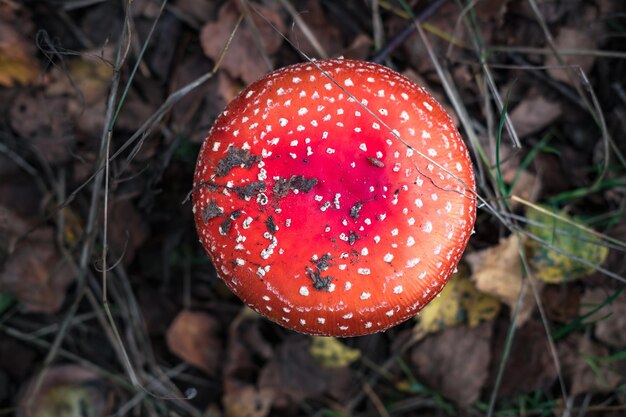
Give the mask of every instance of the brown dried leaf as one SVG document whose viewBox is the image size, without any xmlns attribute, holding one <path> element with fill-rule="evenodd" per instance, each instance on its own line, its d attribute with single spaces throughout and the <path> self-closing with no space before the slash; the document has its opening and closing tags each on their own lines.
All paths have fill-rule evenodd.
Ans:
<svg viewBox="0 0 626 417">
<path fill-rule="evenodd" d="M 577 179 L 576 176 L 569 175 L 564 164 L 565 158 L 552 154 L 543 152 L 539 152 L 536 156 L 533 162 L 536 171 L 541 178 L 550 179 L 542 182 L 542 195 L 550 196 L 555 195 L 572 188 Z M 571 162 L 573 159 L 567 159 L 568 163 L 572 163 L 576 167 L 582 166 L 579 161 Z M 578 168 L 577 171 L 584 171 Z"/>
<path fill-rule="evenodd" d="M 579 79 L 578 72 L 578 68 L 588 74 L 595 61 L 594 55 L 587 55 L 579 54 L 577 55 L 562 55 L 561 57 L 564 65 L 573 67 L 573 71 L 569 71 L 561 66 L 556 56 L 550 55 L 546 60 L 545 65 L 548 66 L 547 72 L 554 79 L 565 83 L 572 84 L 568 72 L 570 72 L 572 80 L 575 82 Z M 561 27 L 555 41 L 556 49 L 596 49 L 597 35 L 590 27 Z"/>
<path fill-rule="evenodd" d="M 45 94 L 39 98 L 41 109 L 32 115 L 41 117 L 41 123 L 51 124 L 55 120 L 62 121 L 72 129 L 71 136 L 75 136 L 77 132 L 82 133 L 88 139 L 98 138 L 101 132 L 106 112 L 106 100 L 113 72 L 110 62 L 106 60 L 114 54 L 113 48 L 105 48 L 101 50 L 95 51 L 91 54 L 103 58 L 97 59 L 91 56 L 69 60 L 66 68 L 55 67 L 49 74 Z M 139 121 L 146 120 L 152 113 L 157 104 L 146 103 L 146 96 L 149 101 L 150 95 L 146 92 L 155 91 L 144 86 L 145 92 L 141 95 L 137 93 L 137 89 L 130 89 L 125 99 L 122 109 L 116 121 L 116 127 L 120 129 L 135 130 Z M 58 107 L 58 115 L 46 107 L 51 105 Z M 57 132 L 54 136 L 60 136 Z"/>
<path fill-rule="evenodd" d="M 466 259 L 472 270 L 471 278 L 475 283 L 478 290 L 491 295 L 497 298 L 509 306 L 513 312 L 522 288 L 522 269 L 519 248 L 519 239 L 516 235 L 512 235 L 507 238 L 501 239 L 499 244 L 493 247 L 466 255 Z M 524 294 L 521 309 L 517 318 L 517 325 L 520 326 L 528 320 L 535 306 L 531 291 L 527 289 Z"/>
<path fill-rule="evenodd" d="M 348 367 L 334 368 L 322 368 L 310 353 L 311 340 L 299 335 L 294 335 L 286 339 L 276 351 L 275 357 L 264 367 L 259 378 L 259 387 L 272 389 L 275 393 L 275 408 L 289 409 L 308 399 L 320 398 L 323 394 L 328 394 L 336 398 L 346 398 L 355 382 L 352 371 Z"/>
<path fill-rule="evenodd" d="M 262 322 L 257 314 L 245 306 L 229 328 L 228 343 L 225 351 L 224 378 L 224 390 L 229 393 L 238 389 L 243 385 L 250 385 L 255 383 L 262 364 L 270 359 L 274 354 L 273 346 L 264 338 L 260 328 Z"/>
<path fill-rule="evenodd" d="M 22 90 L 14 99 L 9 110 L 9 120 L 11 127 L 21 138 L 26 139 L 33 148 L 46 160 L 51 164 L 66 162 L 70 157 L 69 149 L 73 146 L 75 140 L 73 135 L 67 97 L 47 97 L 40 91 Z"/>
<path fill-rule="evenodd" d="M 541 95 L 525 97 L 521 103 L 516 106 L 510 113 L 511 120 L 519 137 L 522 138 L 544 129 L 558 119 L 564 111 L 560 102 L 555 102 L 549 101 Z"/>
<path fill-rule="evenodd" d="M 510 193 L 527 201 L 536 202 L 542 187 L 540 177 L 528 171 L 522 171 L 518 173 L 519 165 L 514 168 L 510 165 L 503 173 L 503 179 L 505 183 L 514 185 L 513 186 Z M 516 209 L 522 206 L 522 203 L 515 200 L 510 200 L 510 202 L 512 209 Z"/>
<path fill-rule="evenodd" d="M 578 334 L 576 334 L 567 338 L 564 342 L 559 344 L 558 349 L 562 367 L 563 375 L 571 384 L 570 395 L 575 396 L 584 393 L 611 392 L 624 380 L 615 369 L 615 363 L 610 362 L 603 363 L 602 358 L 608 357 L 609 351 L 607 347 L 594 342 L 588 338 Z"/>
<path fill-rule="evenodd" d="M 549 320 L 564 323 L 574 320 L 579 314 L 579 307 L 581 303 L 581 291 L 578 287 L 571 285 L 546 285 L 542 291 L 541 298 L 547 316 Z"/>
<path fill-rule="evenodd" d="M 64 301 L 66 289 L 74 281 L 74 276 L 71 266 L 56 252 L 55 245 L 54 232 L 52 228 L 41 228 L 28 233 L 30 228 L 26 222 L 14 213 L 0 206 L 0 264 L 0 292 L 7 292 L 15 295 L 23 304 L 27 311 L 52 314 L 58 311 Z"/>
<path fill-rule="evenodd" d="M 208 375 L 213 376 L 217 375 L 221 364 L 222 356 L 221 340 L 218 336 L 219 328 L 219 322 L 214 318 L 202 312 L 195 312 L 187 310 L 183 310 L 178 315 L 167 331 L 166 339 L 169 350 L 186 362 L 199 368 L 205 371 Z"/>
<path fill-rule="evenodd" d="M 345 58 L 349 59 L 362 60 L 366 60 L 372 51 L 373 43 L 372 39 L 364 33 L 361 33 L 356 36 L 348 47 L 344 49 L 342 54 Z"/>
<path fill-rule="evenodd" d="M 139 287 L 137 296 L 146 330 L 150 336 L 158 336 L 161 340 L 167 331 L 168 323 L 172 323 L 178 312 L 178 308 L 175 301 L 170 292 L 161 290 L 162 288 L 150 285 L 144 285 Z"/>
<path fill-rule="evenodd" d="M 217 93 L 219 76 L 229 77 L 223 72 L 219 72 L 218 76 L 209 80 L 203 88 L 195 89 L 185 96 L 171 111 L 171 125 L 174 130 L 187 133 L 192 141 L 198 142 L 204 139 L 210 127 L 229 101 L 222 100 Z M 169 84 L 169 92 L 173 93 L 202 75 L 211 71 L 213 65 L 209 59 L 199 52 L 185 55 L 180 63 L 173 68 Z"/>
<path fill-rule="evenodd" d="M 129 265 L 135 257 L 136 252 L 149 236 L 149 227 L 143 216 L 131 202 L 127 200 L 121 200 L 114 203 L 109 212 L 109 242 L 111 251 L 110 256 L 116 260 L 123 256 L 122 260 Z"/>
<path fill-rule="evenodd" d="M 284 408 L 300 403 L 304 400 L 321 396 L 328 387 L 322 369 L 309 353 L 310 342 L 305 337 L 291 337 L 276 350 L 276 357 L 265 366 L 259 378 L 259 387 L 272 389 L 276 392 L 277 407 Z"/>
<path fill-rule="evenodd" d="M 223 100 L 224 106 L 235 98 L 239 94 L 242 89 L 242 85 L 234 80 L 227 74 L 223 73 L 219 73 L 217 80 L 217 88 L 219 95 Z"/>
<path fill-rule="evenodd" d="M 463 406 L 468 406 L 478 400 L 481 391 L 487 379 L 490 359 L 490 341 L 492 334 L 492 323 L 488 322 L 472 329 L 465 326 L 452 327 L 430 336 L 411 351 L 411 360 L 418 374 L 423 377 L 427 385 L 439 391 L 446 397 Z"/>
<path fill-rule="evenodd" d="M 442 6 L 438 8 L 434 15 L 429 18 L 425 28 L 430 43 L 435 52 L 442 55 L 446 54 L 446 57 L 452 60 L 460 59 L 459 53 L 463 48 L 452 48 L 452 55 L 448 56 L 446 53 L 453 36 L 458 45 L 463 45 L 460 41 L 466 37 L 463 31 L 463 26 L 461 25 L 457 28 L 455 24 L 461 10 L 458 4 L 454 2 L 445 2 Z M 432 74 L 435 74 L 433 61 L 429 58 L 428 49 L 422 41 L 418 33 L 413 33 L 402 45 L 403 52 L 402 57 L 410 62 L 410 67 L 416 69 L 418 73 L 432 76 L 432 81 L 439 82 Z M 399 19 L 399 26 L 393 29 L 393 33 L 399 33 L 406 24 L 406 19 Z"/>
<path fill-rule="evenodd" d="M 239 77 L 247 84 L 254 82 L 268 71 L 262 54 L 256 47 L 257 36 L 245 21 L 239 28 L 222 62 L 222 68 L 234 77 Z M 204 53 L 213 60 L 217 60 L 239 17 L 238 11 L 233 7 L 231 2 L 227 2 L 220 10 L 217 21 L 208 23 L 201 29 L 200 40 Z M 265 53 L 269 56 L 278 50 L 282 42 L 282 38 L 266 21 L 253 11 L 251 15 L 260 34 L 260 40 L 264 47 Z M 255 9 L 276 27 L 277 32 L 285 33 L 285 26 L 280 15 L 270 8 L 255 3 Z"/>
<path fill-rule="evenodd" d="M 509 397 L 521 393 L 526 393 L 538 390 L 547 391 L 557 378 L 557 370 L 548 344 L 546 332 L 542 324 L 535 321 L 530 321 L 516 331 L 515 338 L 507 357 L 506 364 L 498 393 L 500 397 Z M 491 365 L 489 386 L 493 384 L 501 362 L 508 330 L 508 324 L 502 322 L 496 327 L 495 344 Z"/>
<path fill-rule="evenodd" d="M 596 321 L 594 333 L 597 339 L 615 348 L 622 348 L 626 347 L 626 292 L 622 292 L 612 303 L 608 304 L 586 319 L 587 323 Z M 580 315 L 584 315 L 588 313 L 599 305 L 603 304 L 610 296 L 614 294 L 615 290 L 607 291 L 601 288 L 595 288 L 586 290 L 580 303 Z"/>
</svg>

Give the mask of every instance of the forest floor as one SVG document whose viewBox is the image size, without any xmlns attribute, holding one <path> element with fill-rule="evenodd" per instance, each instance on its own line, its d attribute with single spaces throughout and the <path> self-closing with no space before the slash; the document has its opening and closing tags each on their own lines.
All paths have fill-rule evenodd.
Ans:
<svg viewBox="0 0 626 417">
<path fill-rule="evenodd" d="M 626 4 L 621 0 L 237 0 L 4 1 L 0 1 L 0 415 L 39 416 L 105 416 L 110 415 L 263 417 L 268 416 L 626 416 L 626 105 Z M 244 307 L 217 276 L 196 235 L 189 195 L 199 146 L 219 113 L 243 88 L 271 70 L 307 59 L 339 56 L 381 62 L 427 88 L 452 114 L 473 158 L 480 200 L 476 228 L 459 268 L 442 294 L 416 317 L 383 333 L 344 339 L 305 336 L 280 327 Z"/>
</svg>

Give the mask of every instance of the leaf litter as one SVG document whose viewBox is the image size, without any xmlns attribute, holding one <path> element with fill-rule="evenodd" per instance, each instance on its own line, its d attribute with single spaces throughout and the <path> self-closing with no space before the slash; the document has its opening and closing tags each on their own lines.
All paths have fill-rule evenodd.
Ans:
<svg viewBox="0 0 626 417">
<path fill-rule="evenodd" d="M 82 402 L 105 398 L 95 410 L 106 414 L 109 405 L 132 404 L 133 413 L 153 413 L 153 398 L 147 399 L 109 374 L 124 374 L 127 359 L 149 391 L 158 386 L 162 397 L 181 398 L 185 387 L 193 387 L 200 394 L 188 400 L 162 403 L 165 412 L 230 416 L 371 415 L 406 409 L 408 415 L 466 412 L 476 414 L 496 391 L 496 410 L 537 392 L 548 398 L 559 398 L 558 372 L 547 341 L 552 334 L 573 408 L 583 404 L 586 393 L 597 404 L 622 407 L 624 311 L 623 283 L 598 272 L 598 266 L 624 276 L 623 131 L 626 106 L 622 34 L 624 5 L 608 0 L 584 2 L 477 1 L 466 9 L 446 1 L 423 26 L 444 67 L 440 73 L 403 9 L 393 2 L 233 1 L 178 0 L 169 3 L 162 14 L 157 3 L 133 2 L 128 27 L 118 3 L 63 6 L 56 10 L 15 2 L 0 4 L 0 207 L 0 405 L 1 409 L 20 407 L 18 392 L 27 390 L 34 377 L 45 388 L 59 367 L 70 367 L 70 383 L 56 383 L 58 396 Z M 188 205 L 180 205 L 188 191 L 198 145 L 225 104 L 269 69 L 301 61 L 298 49 L 318 59 L 319 45 L 329 56 L 343 55 L 369 59 L 382 51 L 385 63 L 426 85 L 446 108 L 462 107 L 470 116 L 456 115 L 455 124 L 478 131 L 472 151 L 481 183 L 480 194 L 486 198 L 463 267 L 437 299 L 413 321 L 380 335 L 351 339 L 314 338 L 290 333 L 247 310 L 223 286 L 197 243 Z M 178 103 L 140 139 L 141 145 L 109 164 L 109 190 L 84 188 L 61 210 L 57 206 L 96 172 L 112 79 L 118 73 L 122 82 L 118 98 L 133 77 L 111 134 L 111 152 L 119 149 L 162 104 L 165 98 L 212 69 L 241 13 L 246 15 L 214 77 Z M 108 305 L 122 337 L 112 337 L 111 328 L 92 318 L 101 313 L 101 259 L 105 193 L 107 197 Z M 496 138 L 500 114 L 492 97 L 510 89 L 510 118 L 523 148 L 512 147 L 508 133 Z M 587 109 L 590 87 L 598 97 L 613 142 L 609 156 L 605 155 L 597 120 Z M 490 184 L 497 140 L 501 142 L 502 173 L 512 198 L 503 205 L 500 190 Z M 91 364 L 88 391 L 75 391 L 76 379 L 85 371 L 78 358 Z M 54 346 L 53 326 L 67 326 L 70 334 Z M 618 240 L 603 239 L 571 224 L 585 225 Z M 513 319 L 517 325 L 510 350 L 504 349 Z M 52 361 L 47 374 L 38 373 L 50 348 Z M 424 12 L 423 2 L 408 2 L 414 15 Z M 495 378 L 501 363 L 505 366 L 501 384 L 496 389 Z M 119 73 L 113 67 L 118 50 L 124 53 Z M 530 209 L 519 201 L 536 203 L 550 214 Z M 119 36 L 124 26 L 132 29 L 130 40 Z M 537 301 L 526 280 L 536 279 Z M 610 163 L 605 173 L 598 168 L 608 156 Z M 552 39 L 546 38 L 540 19 L 548 26 Z M 498 220 L 519 221 L 517 229 Z M 145 43 L 146 53 L 132 72 Z M 590 83 L 580 85 L 580 70 Z M 529 270 L 525 270 L 521 255 L 526 254 Z M 400 389 L 409 380 L 412 390 Z M 543 327 L 543 313 L 551 329 Z"/>
</svg>

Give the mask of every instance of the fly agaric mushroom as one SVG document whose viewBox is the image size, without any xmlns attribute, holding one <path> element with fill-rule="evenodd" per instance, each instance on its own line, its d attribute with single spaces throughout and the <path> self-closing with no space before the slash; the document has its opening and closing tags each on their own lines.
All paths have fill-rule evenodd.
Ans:
<svg viewBox="0 0 626 417">
<path fill-rule="evenodd" d="M 194 178 L 193 209 L 200 240 L 227 286 L 254 310 L 293 330 L 316 335 L 354 336 L 381 331 L 410 318 L 439 293 L 460 260 L 475 222 L 474 174 L 467 149 L 447 114 L 430 94 L 396 72 L 376 64 L 343 59 L 334 59 L 294 65 L 272 72 L 243 91 L 217 119 L 201 149 Z"/>
</svg>

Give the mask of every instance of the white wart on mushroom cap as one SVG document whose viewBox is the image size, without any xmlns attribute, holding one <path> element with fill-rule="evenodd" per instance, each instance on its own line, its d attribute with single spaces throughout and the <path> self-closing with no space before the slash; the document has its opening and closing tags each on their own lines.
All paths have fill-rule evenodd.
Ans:
<svg viewBox="0 0 626 417">
<path fill-rule="evenodd" d="M 271 73 L 242 92 L 218 118 L 201 149 L 194 180 L 193 207 L 199 238 L 226 284 L 251 308 L 288 328 L 311 334 L 352 336 L 384 330 L 413 316 L 440 291 L 462 256 L 475 221 L 474 175 L 467 149 L 447 114 L 427 92 L 402 76 L 380 65 L 350 60 L 329 60 L 290 66 Z"/>
</svg>

